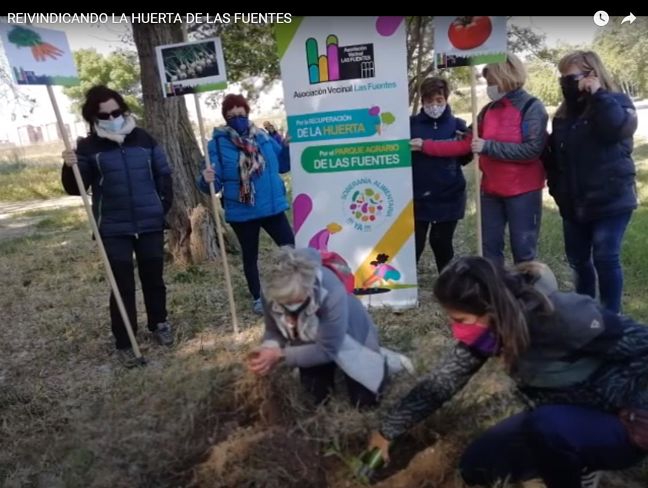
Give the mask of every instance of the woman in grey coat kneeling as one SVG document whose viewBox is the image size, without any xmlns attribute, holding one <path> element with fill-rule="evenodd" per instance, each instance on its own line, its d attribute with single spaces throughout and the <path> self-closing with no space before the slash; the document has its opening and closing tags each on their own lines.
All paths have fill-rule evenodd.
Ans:
<svg viewBox="0 0 648 488">
<path fill-rule="evenodd" d="M 301 381 L 306 390 L 313 395 L 316 405 L 324 402 L 333 391 L 335 371 L 339 368 L 344 373 L 351 403 L 357 407 L 371 407 L 377 404 L 389 373 L 405 368 L 411 371 L 412 365 L 406 357 L 380 347 L 377 328 L 361 302 L 346 290 L 342 282 L 332 270 L 323 265 L 319 252 L 312 249 L 294 249 L 284 246 L 276 252 L 262 279 L 265 331 L 262 345 L 249 356 L 249 369 L 257 375 L 267 375 L 280 361 L 291 367 L 299 368 Z"/>
</svg>

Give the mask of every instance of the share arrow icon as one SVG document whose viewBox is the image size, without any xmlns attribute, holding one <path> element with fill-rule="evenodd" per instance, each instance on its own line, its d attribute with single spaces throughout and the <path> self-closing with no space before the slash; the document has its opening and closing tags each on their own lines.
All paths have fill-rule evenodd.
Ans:
<svg viewBox="0 0 648 488">
<path fill-rule="evenodd" d="M 622 24 L 627 22 L 632 23 L 636 20 L 636 16 L 635 16 L 631 13 L 622 20 Z"/>
</svg>

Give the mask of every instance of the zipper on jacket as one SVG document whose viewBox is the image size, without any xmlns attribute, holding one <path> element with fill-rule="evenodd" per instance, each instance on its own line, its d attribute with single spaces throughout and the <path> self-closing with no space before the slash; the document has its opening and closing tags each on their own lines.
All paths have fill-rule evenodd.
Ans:
<svg viewBox="0 0 648 488">
<path fill-rule="evenodd" d="M 581 196 L 581 187 L 578 180 L 577 174 L 578 170 L 576 167 L 576 160 L 569 161 L 571 160 L 573 151 L 568 151 L 570 146 L 565 147 L 565 154 L 567 162 L 569 173 L 571 191 L 572 191 L 575 198 L 572 201 L 572 208 L 575 215 L 576 207 L 574 200 L 578 200 Z M 565 141 L 568 145 L 570 141 L 574 139 L 574 134 L 579 122 L 578 118 L 574 123 L 570 123 L 570 127 Z"/>
<path fill-rule="evenodd" d="M 157 188 L 157 184 L 154 177 L 152 167 L 152 162 L 150 158 L 148 158 L 148 163 L 150 176 L 154 186 L 156 190 L 155 193 L 161 206 L 164 212 L 164 206 Z"/>
<path fill-rule="evenodd" d="M 271 168 L 266 168 L 266 172 L 268 173 L 266 176 L 269 181 L 270 190 L 271 194 L 271 215 L 275 215 L 277 214 L 274 195 L 273 180 L 270 171 L 267 170 Z M 280 157 L 275 154 L 275 158 L 278 164 L 279 163 L 278 158 Z M 278 166 L 277 169 L 277 176 L 281 179 L 278 172 Z M 267 139 L 264 143 L 268 143 Z M 262 157 L 265 157 L 262 152 Z M 283 179 L 282 182 L 283 185 Z"/>
<path fill-rule="evenodd" d="M 135 214 L 133 197 L 133 193 L 132 184 L 129 171 L 125 152 L 124 148 L 120 144 L 120 150 L 122 154 L 122 158 L 124 163 L 124 168 L 126 173 L 129 192 L 130 200 L 130 207 L 131 217 L 133 224 L 135 228 L 135 237 L 138 238 L 138 227 L 137 222 L 135 218 Z"/>
<path fill-rule="evenodd" d="M 97 228 L 100 229 L 102 217 L 103 192 L 103 182 L 104 178 L 103 174 L 101 170 L 99 158 L 100 154 L 98 151 L 95 156 L 96 164 L 100 175 L 99 186 L 101 188 L 100 193 L 98 204 L 98 211 Z"/>
</svg>

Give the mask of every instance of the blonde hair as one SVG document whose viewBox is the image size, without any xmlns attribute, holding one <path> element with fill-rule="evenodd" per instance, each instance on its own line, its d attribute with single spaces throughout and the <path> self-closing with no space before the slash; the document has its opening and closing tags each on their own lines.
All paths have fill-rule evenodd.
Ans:
<svg viewBox="0 0 648 488">
<path fill-rule="evenodd" d="M 318 264 L 302 252 L 297 251 L 289 246 L 282 246 L 274 252 L 264 268 L 262 283 L 264 297 L 269 301 L 282 302 L 298 296 L 311 293 L 316 282 Z"/>
<path fill-rule="evenodd" d="M 527 72 L 524 63 L 514 54 L 507 54 L 507 58 L 506 62 L 488 64 L 483 69 L 482 74 L 486 79 L 487 75 L 493 81 L 494 81 L 500 90 L 505 92 L 509 92 L 523 87 L 527 79 Z"/>
<path fill-rule="evenodd" d="M 598 54 L 593 51 L 585 51 L 579 50 L 570 53 L 562 57 L 558 64 L 558 69 L 562 76 L 568 71 L 571 66 L 576 66 L 584 72 L 592 72 L 599 80 L 602 88 L 608 91 L 618 91 L 618 88 L 612 77 L 607 70 Z M 556 112 L 556 117 L 564 117 L 567 110 L 564 99 Z"/>
</svg>

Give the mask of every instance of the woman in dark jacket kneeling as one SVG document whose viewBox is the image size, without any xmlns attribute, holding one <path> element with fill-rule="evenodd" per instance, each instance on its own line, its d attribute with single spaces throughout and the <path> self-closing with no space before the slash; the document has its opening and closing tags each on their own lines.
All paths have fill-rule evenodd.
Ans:
<svg viewBox="0 0 648 488">
<path fill-rule="evenodd" d="M 500 360 L 529 404 L 529 409 L 508 418 L 485 431 L 467 447 L 460 462 L 461 475 L 469 486 L 498 486 L 504 480 L 513 483 L 540 478 L 548 488 L 595 487 L 599 471 L 626 469 L 640 462 L 648 450 L 648 327 L 599 307 L 590 296 L 558 291 L 555 278 L 547 267 L 525 262 L 526 270 L 506 271 L 481 257 L 467 257 L 449 264 L 435 284 L 434 295 L 448 316 L 455 344 L 429 374 L 388 412 L 370 441 L 370 447 L 379 449 L 386 459 L 391 442 L 434 412 L 460 391 L 483 365 L 492 358 Z"/>
</svg>

